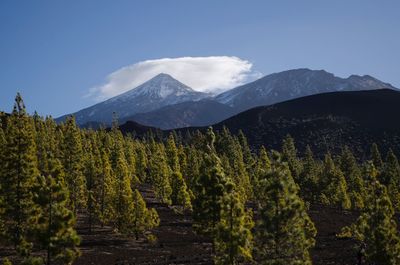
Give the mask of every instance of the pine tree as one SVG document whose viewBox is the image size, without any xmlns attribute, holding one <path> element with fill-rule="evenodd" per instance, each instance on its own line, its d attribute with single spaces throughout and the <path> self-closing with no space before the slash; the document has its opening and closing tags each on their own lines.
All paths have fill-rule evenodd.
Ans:
<svg viewBox="0 0 400 265">
<path fill-rule="evenodd" d="M 4 174 L 3 170 L 5 169 L 5 162 L 3 154 L 4 150 L 5 150 L 6 144 L 5 136 L 2 128 L 0 124 L 0 192 L 3 192 L 2 191 L 3 173 Z M 0 207 L 0 231 L 4 231 L 4 220 L 2 219 L 4 215 L 4 208 Z M 4 198 L 2 194 L 0 193 L 0 205 L 1 207 L 4 203 L 5 198 Z M 0 239 L 1 237 L 1 232 L 0 234 Z M 1 121 L 0 119 L 0 123 L 1 125 Z"/>
<path fill-rule="evenodd" d="M 122 148 L 116 147 L 115 156 L 115 167 L 113 171 L 115 175 L 116 180 L 115 189 L 116 187 L 114 202 L 114 207 L 115 215 L 114 224 L 118 231 L 124 233 L 129 233 L 129 227 L 133 221 L 132 218 L 134 207 L 132 195 L 131 183 L 129 173 L 127 162 L 126 162 Z M 119 142 L 115 145 L 119 146 Z"/>
<path fill-rule="evenodd" d="M 264 146 L 263 145 L 260 149 L 256 167 L 256 172 L 252 182 L 253 186 L 255 190 L 255 196 L 257 199 L 259 194 L 260 196 L 260 181 L 265 177 L 267 172 L 271 169 L 271 163 L 266 150 Z"/>
<path fill-rule="evenodd" d="M 349 198 L 350 198 L 352 207 L 358 209 L 362 209 L 364 206 L 363 198 L 365 197 L 365 189 L 363 181 L 361 175 L 361 171 L 354 156 L 350 150 L 346 145 L 342 152 L 340 159 L 340 167 L 345 177 L 347 183 Z"/>
<path fill-rule="evenodd" d="M 166 146 L 166 153 L 168 164 L 170 168 L 173 172 L 179 172 L 181 171 L 180 166 L 178 154 L 178 150 L 176 146 L 173 134 L 171 133 L 168 138 Z"/>
<path fill-rule="evenodd" d="M 250 260 L 252 257 L 251 250 L 252 252 L 252 235 L 251 230 L 254 225 L 251 211 L 245 211 L 244 206 L 237 192 L 233 191 L 232 185 L 227 186 L 227 191 L 222 199 L 221 218 L 217 226 L 215 241 L 216 251 L 215 264 L 228 264 L 232 265 L 237 264 L 244 260 Z"/>
<path fill-rule="evenodd" d="M 51 157 L 48 166 L 50 174 L 46 176 L 38 176 L 35 188 L 35 194 L 34 201 L 40 207 L 36 215 L 34 234 L 40 249 L 46 250 L 46 255 L 43 259 L 43 263 L 48 265 L 61 263 L 64 264 L 71 264 L 79 254 L 77 246 L 81 242 L 74 228 L 75 220 L 73 212 L 68 209 L 68 192 L 63 177 L 62 166 L 58 159 Z"/>
<path fill-rule="evenodd" d="M 28 241 L 27 235 L 32 225 L 32 214 L 35 209 L 32 198 L 32 188 L 38 174 L 35 139 L 35 134 L 33 122 L 26 113 L 24 104 L 20 94 L 17 94 L 13 111 L 11 115 L 7 120 L 4 149 L 2 153 L 3 166 L 1 173 L 0 207 L 0 220 L 7 224 L 1 232 L 2 236 L 16 247 L 20 255 L 28 255 L 31 245 Z"/>
<path fill-rule="evenodd" d="M 180 172 L 176 171 L 178 172 L 173 172 L 172 176 L 171 177 L 171 184 L 172 192 L 171 196 L 172 204 L 175 205 L 180 205 L 184 207 L 186 209 L 192 209 L 190 193 L 189 194 L 187 186 L 185 182 L 185 181 Z"/>
<path fill-rule="evenodd" d="M 193 211 L 194 227 L 198 233 L 210 236 L 214 235 L 215 230 L 217 225 L 220 220 L 221 206 L 221 200 L 225 194 L 226 178 L 222 168 L 220 160 L 214 152 L 209 154 L 204 154 L 204 164 L 199 177 L 194 188 L 196 197 L 193 202 Z M 209 146 L 212 150 L 213 137 L 209 137 Z"/>
<path fill-rule="evenodd" d="M 131 186 L 134 187 L 138 184 L 140 180 L 139 179 L 136 174 L 137 174 L 136 169 L 136 161 L 135 152 L 134 143 L 131 138 L 127 138 L 126 137 L 124 147 L 125 145 L 125 157 L 127 162 L 129 173 L 131 180 Z"/>
<path fill-rule="evenodd" d="M 383 166 L 383 161 L 381 155 L 379 151 L 379 149 L 376 143 L 373 143 L 371 147 L 371 152 L 370 150 L 371 155 L 371 159 L 373 162 L 376 169 L 380 170 Z"/>
<path fill-rule="evenodd" d="M 382 184 L 386 185 L 393 207 L 398 211 L 400 208 L 400 192 L 399 188 L 400 182 L 400 166 L 397 158 L 393 151 L 390 149 L 388 152 L 385 164 L 381 172 L 380 179 Z"/>
<path fill-rule="evenodd" d="M 355 238 L 364 243 L 365 249 L 365 258 L 368 264 L 391 265 L 400 263 L 400 240 L 394 215 L 394 210 L 385 187 L 382 185 L 372 177 L 369 187 L 371 187 L 371 191 L 367 199 L 366 210 L 363 212 L 354 225 L 350 227 L 351 232 Z"/>
<path fill-rule="evenodd" d="M 99 187 L 99 180 L 100 172 L 101 168 L 97 160 L 98 159 L 89 140 L 87 140 L 86 152 L 84 156 L 84 171 L 87 194 L 86 197 L 87 201 L 86 202 L 86 206 L 88 217 L 88 226 L 89 226 L 88 230 L 89 234 L 91 233 L 95 215 L 99 209 L 99 205 L 97 199 L 96 188 Z"/>
<path fill-rule="evenodd" d="M 99 185 L 100 191 L 98 200 L 100 205 L 99 206 L 99 218 L 102 224 L 108 223 L 114 220 L 115 214 L 115 210 L 113 205 L 116 191 L 116 184 L 115 180 L 110 163 L 108 154 L 106 150 L 102 150 L 101 156 L 102 160 L 101 176 Z"/>
<path fill-rule="evenodd" d="M 322 189 L 322 193 L 320 199 L 322 203 L 339 207 L 343 209 L 349 209 L 351 206 L 351 202 L 347 192 L 347 184 L 342 172 L 341 172 L 340 168 L 337 168 L 329 152 L 325 157 L 322 174 L 320 182 L 320 186 Z"/>
<path fill-rule="evenodd" d="M 134 234 L 137 241 L 140 234 L 153 228 L 159 225 L 159 218 L 157 213 L 155 209 L 148 209 L 145 202 L 140 193 L 136 188 L 133 194 L 134 210 L 133 214 L 132 231 Z"/>
<path fill-rule="evenodd" d="M 176 147 L 174 135 L 171 133 L 168 138 L 166 146 L 166 153 L 169 166 L 173 173 L 172 174 L 170 180 L 172 192 L 171 195 L 172 205 L 181 205 L 188 210 L 192 208 L 190 200 L 190 195 L 186 184 L 181 172 L 178 149 Z"/>
<path fill-rule="evenodd" d="M 305 206 L 303 202 L 297 194 L 297 187 L 286 164 L 281 162 L 279 154 L 274 153 L 271 169 L 261 181 L 262 194 L 261 198 L 258 202 L 258 207 L 260 219 L 257 223 L 256 228 L 255 243 L 257 256 L 256 260 L 258 264 L 272 264 L 276 265 L 281 264 L 311 264 L 311 259 L 309 253 L 309 249 L 313 247 L 315 243 L 314 239 L 316 232 L 314 225 L 306 212 Z"/>
<path fill-rule="evenodd" d="M 189 175 L 188 168 L 188 164 L 186 152 L 184 147 L 181 143 L 178 148 L 178 156 L 180 168 L 182 175 L 184 178 L 187 184 L 191 176 Z"/>
<path fill-rule="evenodd" d="M 40 160 L 39 167 L 41 175 L 37 177 L 33 187 L 33 201 L 37 207 L 32 215 L 34 242 L 37 246 L 34 248 L 45 250 L 47 254 L 45 257 L 31 257 L 25 261 L 28 262 L 44 264 L 62 263 L 67 264 L 71 263 L 79 254 L 77 247 L 80 240 L 74 228 L 75 222 L 75 218 L 73 214 L 67 207 L 69 198 L 67 188 L 64 179 L 64 175 L 63 168 L 60 161 L 57 157 L 58 153 L 58 143 L 55 123 L 50 117 L 44 120 L 37 115 L 34 118 L 37 131 L 36 141 L 39 148 L 37 154 Z"/>
<path fill-rule="evenodd" d="M 190 191 L 194 191 L 196 183 L 195 183 L 198 178 L 199 178 L 200 172 L 200 162 L 201 164 L 200 158 L 195 148 L 191 146 L 187 151 L 187 169 L 186 176 L 188 180 L 188 182 L 187 183 Z"/>
<path fill-rule="evenodd" d="M 228 129 L 224 126 L 222 133 L 218 135 L 216 143 L 216 150 L 220 157 L 225 157 L 229 159 L 229 163 L 223 163 L 225 171 L 230 173 L 229 176 L 231 178 L 235 185 L 236 190 L 240 193 L 241 197 L 244 201 L 252 197 L 252 189 L 249 176 L 244 163 L 242 148 L 238 139 L 232 136 Z"/>
<path fill-rule="evenodd" d="M 251 150 L 246 137 L 242 131 L 240 130 L 238 134 L 238 139 L 240 143 L 243 155 L 243 160 L 246 167 L 246 170 L 250 177 L 250 182 L 253 183 L 253 181 L 252 177 L 256 174 L 255 169 L 256 171 L 256 160 Z"/>
<path fill-rule="evenodd" d="M 297 150 L 295 146 L 294 139 L 289 135 L 288 134 L 284 140 L 283 139 L 282 150 L 282 160 L 288 163 L 289 168 L 294 179 L 296 183 L 299 183 L 299 176 L 302 170 L 300 161 L 297 155 Z"/>
<path fill-rule="evenodd" d="M 168 166 L 167 160 L 163 144 L 157 144 L 153 141 L 151 144 L 151 156 L 149 162 L 150 180 L 155 190 L 156 195 L 163 203 L 171 204 L 171 197 L 172 189 L 170 183 L 170 170 Z"/>
<path fill-rule="evenodd" d="M 83 159 L 82 142 L 80 131 L 75 122 L 75 117 L 68 117 L 64 125 L 63 130 L 63 134 L 64 136 L 62 150 L 63 154 L 62 161 L 64 167 L 66 184 L 67 183 L 70 195 L 70 209 L 76 214 L 77 210 L 84 207 L 86 202 L 85 179 L 83 174 L 82 163 Z"/>
<path fill-rule="evenodd" d="M 305 156 L 303 160 L 303 167 L 300 176 L 299 187 L 300 185 L 300 195 L 305 201 L 313 202 L 317 201 L 318 185 L 318 177 L 319 173 L 318 170 L 318 166 L 314 158 L 313 153 L 309 145 L 306 148 Z"/>
<path fill-rule="evenodd" d="M 136 173 L 139 180 L 142 183 L 147 181 L 148 161 L 146 154 L 146 151 L 144 146 L 141 142 L 136 144 Z"/>
</svg>

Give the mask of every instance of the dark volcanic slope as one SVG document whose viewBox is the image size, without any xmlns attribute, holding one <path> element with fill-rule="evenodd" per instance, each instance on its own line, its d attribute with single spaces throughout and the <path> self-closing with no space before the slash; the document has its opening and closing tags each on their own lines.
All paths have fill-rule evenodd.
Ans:
<svg viewBox="0 0 400 265">
<path fill-rule="evenodd" d="M 364 151 L 368 151 L 371 144 L 375 141 L 385 153 L 390 147 L 400 156 L 400 92 L 388 89 L 379 90 L 344 92 L 337 92 L 308 96 L 269 106 L 255 108 L 241 113 L 213 126 L 215 130 L 220 130 L 224 125 L 234 133 L 241 129 L 248 138 L 251 145 L 256 148 L 264 144 L 267 148 L 280 149 L 282 140 L 287 134 L 291 135 L 295 140 L 300 151 L 304 151 L 306 145 L 310 145 L 315 152 L 320 155 L 326 153 L 327 150 L 337 154 L 343 145 L 348 145 L 363 160 Z M 187 130 L 193 131 L 198 129 L 206 131 L 206 126 L 177 129 L 184 135 Z M 126 132 L 130 130 L 125 126 L 121 129 Z"/>
<path fill-rule="evenodd" d="M 139 113 L 125 119 L 123 120 L 129 120 L 137 122 L 144 125 L 151 126 L 163 129 L 170 129 L 187 127 L 192 126 L 205 126 L 219 122 L 235 114 L 235 112 L 233 108 L 212 100 L 203 100 L 199 101 L 190 101 L 164 107 L 154 111 L 145 113 Z"/>
<path fill-rule="evenodd" d="M 244 112 L 215 125 L 214 129 L 220 129 L 225 126 L 235 133 L 240 129 L 247 135 L 251 144 L 258 146 L 262 144 L 274 148 L 279 148 L 283 137 L 287 134 L 293 135 L 301 150 L 308 144 L 313 147 L 315 151 L 321 153 L 327 150 L 336 151 L 344 144 L 351 146 L 356 152 L 369 147 L 372 142 L 376 142 L 385 149 L 391 147 L 400 150 L 400 102 L 400 92 L 388 89 L 348 92 L 335 92 L 309 96 L 265 107 L 258 107 Z"/>
</svg>

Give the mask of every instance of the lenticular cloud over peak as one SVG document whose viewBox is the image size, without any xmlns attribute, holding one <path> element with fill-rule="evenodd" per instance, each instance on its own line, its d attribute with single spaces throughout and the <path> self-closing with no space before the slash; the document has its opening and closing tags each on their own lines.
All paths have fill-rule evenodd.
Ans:
<svg viewBox="0 0 400 265">
<path fill-rule="evenodd" d="M 123 67 L 108 75 L 104 84 L 91 88 L 88 96 L 93 96 L 98 100 L 103 100 L 120 94 L 138 86 L 161 73 L 168 74 L 197 91 L 215 93 L 221 92 L 257 78 L 262 75 L 258 72 L 254 72 L 252 63 L 237 57 L 231 56 L 211 56 L 209 57 L 190 57 L 166 58 L 142 61 L 134 64 Z"/>
</svg>

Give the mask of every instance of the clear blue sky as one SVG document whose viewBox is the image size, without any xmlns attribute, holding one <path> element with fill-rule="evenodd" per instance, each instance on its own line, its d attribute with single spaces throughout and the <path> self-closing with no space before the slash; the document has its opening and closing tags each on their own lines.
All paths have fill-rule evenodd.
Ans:
<svg viewBox="0 0 400 265">
<path fill-rule="evenodd" d="M 21 91 L 30 112 L 36 110 L 41 114 L 59 115 L 76 111 L 93 103 L 92 99 L 84 97 L 89 88 L 102 83 L 108 74 L 124 66 L 143 60 L 170 57 L 223 55 L 236 56 L 254 63 L 254 69 L 264 74 L 300 67 L 323 69 L 344 77 L 353 74 L 369 74 L 400 88 L 400 0 L 341 0 L 329 1 L 313 0 L 240 1 L 226 0 L 193 1 L 153 0 L 134 1 L 130 0 L 107 1 L 95 0 L 58 1 L 0 0 L 0 109 L 10 111 L 16 91 Z"/>
</svg>

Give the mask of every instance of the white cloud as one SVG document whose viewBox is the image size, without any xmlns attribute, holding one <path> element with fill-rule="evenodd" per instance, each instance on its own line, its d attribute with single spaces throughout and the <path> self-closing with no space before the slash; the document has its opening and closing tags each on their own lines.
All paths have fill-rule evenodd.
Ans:
<svg viewBox="0 0 400 265">
<path fill-rule="evenodd" d="M 88 96 L 94 97 L 98 100 L 103 100 L 127 91 L 140 85 L 160 73 L 164 73 L 169 74 L 183 83 L 198 91 L 217 93 L 237 86 L 261 76 L 261 74 L 252 70 L 252 63 L 237 57 L 229 56 L 211 56 L 209 57 L 192 57 L 166 58 L 142 61 L 128 66 L 123 67 L 108 75 L 105 83 L 101 85 L 91 88 Z"/>
</svg>

